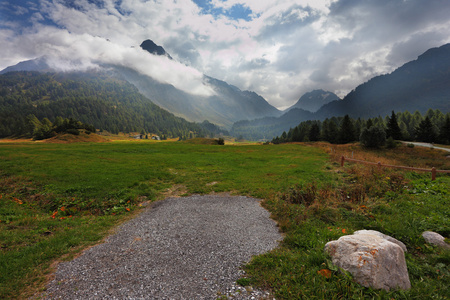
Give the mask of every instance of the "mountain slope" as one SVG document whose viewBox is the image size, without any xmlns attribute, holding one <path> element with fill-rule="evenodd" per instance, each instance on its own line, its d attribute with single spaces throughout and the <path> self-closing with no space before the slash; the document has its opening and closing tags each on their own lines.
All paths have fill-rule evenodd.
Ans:
<svg viewBox="0 0 450 300">
<path fill-rule="evenodd" d="M 203 96 L 193 95 L 180 90 L 171 85 L 161 83 L 150 77 L 142 75 L 130 69 L 118 68 L 120 74 L 128 81 L 132 83 L 147 97 L 151 99 L 159 106 L 168 110 L 179 116 L 191 121 L 200 122 L 204 120 L 229 128 L 235 122 L 241 120 L 247 120 L 269 116 L 280 116 L 281 112 L 269 104 L 265 99 L 253 92 L 247 91 L 242 91 L 238 88 L 230 85 L 223 81 L 204 75 L 204 83 L 211 87 L 216 94 L 212 96 Z M 155 45 L 152 41 L 147 40 L 140 46 L 151 54 L 156 55 L 166 55 L 170 56 L 162 47 Z"/>
<path fill-rule="evenodd" d="M 297 108 L 312 112 L 316 112 L 318 110 L 324 105 L 336 100 L 340 100 L 340 98 L 335 94 L 331 92 L 318 89 L 320 90 L 314 90 L 310 92 L 306 93 L 302 96 L 300 98 L 295 104 L 286 110 L 286 112 L 294 108 Z"/>
<path fill-rule="evenodd" d="M 438 109 L 445 113 L 450 111 L 450 43 L 437 48 L 429 49 L 416 60 L 407 63 L 393 72 L 389 74 L 378 76 L 373 78 L 367 82 L 358 86 L 355 90 L 351 92 L 341 101 L 333 102 L 322 107 L 317 113 L 317 117 L 320 119 L 333 116 L 340 116 L 348 114 L 352 117 L 372 117 L 380 115 L 388 115 L 392 110 L 397 111 L 413 111 L 417 110 L 424 114 L 429 108 Z"/>
<path fill-rule="evenodd" d="M 22 134 L 26 132 L 27 116 L 33 114 L 40 120 L 47 118 L 53 122 L 57 116 L 65 118 L 74 118 L 83 122 L 94 125 L 98 129 L 103 129 L 114 133 L 123 132 L 145 132 L 172 137 L 189 137 L 192 131 L 196 136 L 204 136 L 212 134 L 199 124 L 188 122 L 162 109 L 140 94 L 134 86 L 127 82 L 112 78 L 109 74 L 100 72 L 82 73 L 43 73 L 31 72 L 10 72 L 6 74 L 0 75 L 0 137 Z M 210 130 L 212 124 L 206 124 Z"/>
</svg>

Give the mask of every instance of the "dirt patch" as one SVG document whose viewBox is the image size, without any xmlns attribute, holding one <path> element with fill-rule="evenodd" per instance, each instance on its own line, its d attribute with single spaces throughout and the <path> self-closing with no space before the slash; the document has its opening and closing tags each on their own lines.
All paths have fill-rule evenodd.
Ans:
<svg viewBox="0 0 450 300">
<path fill-rule="evenodd" d="M 64 134 L 58 134 L 57 136 L 41 141 L 44 143 L 61 143 L 59 144 L 73 143 L 88 142 L 92 143 L 109 142 L 109 140 L 103 137 L 96 134 L 92 134 L 80 133 L 80 135 Z"/>
<path fill-rule="evenodd" d="M 187 188 L 183 185 L 176 184 L 178 185 L 174 185 L 170 188 L 169 188 L 162 193 L 161 199 L 163 199 L 171 197 L 180 197 L 187 194 Z"/>
</svg>

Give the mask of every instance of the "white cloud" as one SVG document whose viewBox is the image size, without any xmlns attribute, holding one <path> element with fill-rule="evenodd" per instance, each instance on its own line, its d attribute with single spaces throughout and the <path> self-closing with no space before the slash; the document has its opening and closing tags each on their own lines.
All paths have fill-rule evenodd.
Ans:
<svg viewBox="0 0 450 300">
<path fill-rule="evenodd" d="M 428 48 L 439 46 L 450 41 L 450 3 L 446 0 L 368 0 L 360 1 L 338 0 L 212 0 L 215 7 L 230 11 L 236 5 L 241 5 L 253 11 L 251 21 L 229 19 L 224 16 L 214 16 L 206 14 L 192 1 L 103 0 L 101 5 L 96 5 L 84 0 L 73 1 L 79 9 L 69 8 L 64 0 L 40 0 L 41 5 L 33 20 L 33 27 L 17 30 L 17 23 L 10 20 L 0 23 L 0 41 L 2 45 L 0 68 L 28 59 L 51 53 L 61 66 L 64 58 L 77 58 L 77 67 L 89 67 L 98 62 L 112 62 L 132 67 L 141 72 L 184 89 L 202 94 L 211 92 L 201 84 L 201 72 L 242 88 L 253 90 L 267 99 L 271 104 L 279 107 L 294 104 L 303 93 L 319 88 L 331 90 L 341 97 L 361 83 L 376 75 L 393 70 L 409 60 L 414 59 Z M 138 45 L 145 39 L 150 39 L 167 50 L 176 61 L 153 57 L 140 52 Z M 58 24 L 59 28 L 42 25 L 42 17 Z"/>
</svg>

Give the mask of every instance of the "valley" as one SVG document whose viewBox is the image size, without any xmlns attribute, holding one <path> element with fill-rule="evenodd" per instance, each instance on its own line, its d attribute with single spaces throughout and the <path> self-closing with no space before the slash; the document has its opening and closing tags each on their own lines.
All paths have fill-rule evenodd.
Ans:
<svg viewBox="0 0 450 300">
<path fill-rule="evenodd" d="M 341 155 L 385 163 L 429 168 L 450 169 L 447 153 L 434 149 L 404 146 L 389 150 L 368 150 L 356 144 L 332 145 L 325 143 L 301 143 L 274 145 L 229 143 L 223 146 L 199 140 L 177 141 L 125 140 L 121 139 L 103 143 L 47 143 L 24 141 L 0 142 L 0 263 L 0 298 L 26 298 L 44 292 L 48 276 L 53 270 L 53 262 L 73 259 L 83 249 L 101 241 L 116 226 L 136 216 L 150 203 L 172 196 L 181 196 L 229 193 L 260 198 L 286 236 L 280 247 L 271 252 L 254 258 L 245 268 L 248 276 L 241 280 L 242 284 L 272 290 L 277 299 L 289 299 L 321 295 L 326 298 L 359 297 L 419 297 L 442 298 L 448 292 L 448 252 L 427 246 L 419 237 L 422 230 L 433 230 L 448 236 L 448 210 L 449 176 L 442 173 L 433 183 L 427 174 L 349 164 L 340 168 L 339 159 Z M 347 276 L 331 269 L 331 279 L 321 277 L 317 271 L 331 268 L 323 250 L 324 244 L 330 240 L 360 229 L 373 229 L 389 233 L 404 242 L 409 250 L 406 257 L 412 285 L 409 291 L 380 291 L 364 288 L 356 284 Z M 295 197 L 299 194 L 307 196 L 312 202 L 298 202 Z"/>
</svg>

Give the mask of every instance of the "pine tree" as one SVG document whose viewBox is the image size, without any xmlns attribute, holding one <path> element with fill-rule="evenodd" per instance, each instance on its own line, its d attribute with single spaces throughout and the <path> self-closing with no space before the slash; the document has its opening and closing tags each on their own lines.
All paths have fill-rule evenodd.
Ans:
<svg viewBox="0 0 450 300">
<path fill-rule="evenodd" d="M 416 140 L 418 141 L 431 143 L 436 142 L 437 138 L 437 134 L 433 125 L 431 122 L 430 118 L 427 116 L 425 119 L 420 122 L 418 127 L 416 129 Z"/>
<path fill-rule="evenodd" d="M 402 135 L 401 130 L 398 124 L 396 115 L 393 110 L 392 113 L 392 114 L 387 123 L 386 136 L 387 138 L 391 137 L 395 140 L 400 140 L 402 139 Z"/>
<path fill-rule="evenodd" d="M 322 124 L 322 128 L 321 139 L 325 141 L 327 141 L 331 143 L 336 143 L 338 135 L 338 128 L 335 122 L 331 119 L 326 119 Z"/>
<path fill-rule="evenodd" d="M 320 128 L 318 123 L 313 123 L 311 127 L 309 133 L 309 140 L 312 141 L 319 141 L 320 139 Z"/>
<path fill-rule="evenodd" d="M 448 113 L 447 115 L 444 122 L 440 129 L 439 139 L 441 143 L 446 144 L 450 144 L 450 116 Z"/>
<path fill-rule="evenodd" d="M 339 138 L 338 142 L 343 144 L 355 141 L 356 140 L 355 135 L 355 130 L 354 125 L 352 121 L 349 116 L 350 115 L 345 115 L 345 117 L 343 118 L 339 132 Z"/>
</svg>

